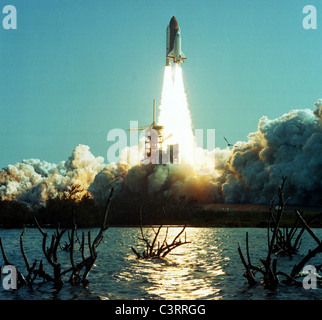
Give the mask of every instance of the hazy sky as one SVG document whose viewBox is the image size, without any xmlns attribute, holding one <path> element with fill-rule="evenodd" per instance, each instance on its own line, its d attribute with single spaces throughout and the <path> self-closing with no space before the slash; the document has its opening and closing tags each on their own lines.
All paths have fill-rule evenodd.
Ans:
<svg viewBox="0 0 322 320">
<path fill-rule="evenodd" d="M 130 0 L 125 1 L 89 0 L 18 0 L 6 1 L 0 0 L 0 10 L 9 3 L 17 8 L 17 30 L 4 30 L 0 23 L 0 168 L 32 157 L 56 163 L 68 158 L 75 146 L 82 144 L 89 145 L 93 155 L 106 157 L 106 152 L 111 143 L 106 141 L 107 132 L 114 128 L 129 129 L 131 119 L 139 121 L 139 125 L 151 124 L 152 118 L 152 102 L 154 98 L 160 104 L 165 58 L 166 27 L 173 14 L 177 18 L 182 34 L 182 50 L 187 58 L 183 66 L 183 74 L 194 128 L 216 129 L 216 146 L 225 147 L 224 135 L 233 143 L 238 140 L 246 141 L 249 132 L 256 131 L 259 118 L 264 115 L 271 119 L 278 117 L 294 108 L 314 108 L 313 103 L 322 96 L 322 5 L 319 1 L 269 0 L 265 1 L 243 0 L 178 1 Z M 305 30 L 301 24 L 305 16 L 302 12 L 304 5 L 315 5 L 317 10 L 317 30 Z"/>
</svg>

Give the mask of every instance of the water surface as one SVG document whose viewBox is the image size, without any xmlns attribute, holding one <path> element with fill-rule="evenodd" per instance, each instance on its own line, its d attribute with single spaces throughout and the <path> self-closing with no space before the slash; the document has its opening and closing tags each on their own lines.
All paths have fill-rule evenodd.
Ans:
<svg viewBox="0 0 322 320">
<path fill-rule="evenodd" d="M 239 242 L 245 253 L 245 233 L 249 231 L 249 240 L 252 262 L 256 265 L 259 258 L 266 258 L 267 229 L 227 228 L 186 228 L 187 239 L 192 243 L 177 248 L 168 255 L 166 260 L 138 260 L 131 250 L 132 246 L 143 250 L 139 228 L 110 228 L 105 232 L 103 241 L 97 249 L 98 257 L 93 268 L 88 277 L 89 285 L 85 288 L 71 285 L 67 283 L 58 291 L 54 288 L 52 283 L 37 283 L 31 288 L 26 286 L 14 291 L 7 291 L 0 288 L 0 299 L 18 299 L 22 300 L 39 299 L 51 300 L 56 299 L 63 300 L 78 299 L 181 299 L 195 300 L 202 299 L 236 299 L 240 300 L 249 299 L 322 299 L 322 289 L 308 290 L 300 287 L 281 285 L 274 291 L 266 290 L 260 285 L 249 288 L 247 281 L 243 276 L 244 270 L 237 250 Z M 21 230 L 15 229 L 1 229 L 0 233 L 9 261 L 18 268 L 23 274 L 27 274 L 20 250 L 19 241 Z M 35 259 L 45 261 L 41 247 L 42 237 L 37 229 L 27 229 L 24 239 L 25 250 L 31 265 Z M 292 258 L 286 257 L 278 257 L 277 269 L 290 273 L 293 266 L 302 256 L 298 255 Z M 316 244 L 306 232 L 303 237 L 300 253 L 305 254 L 311 245 L 313 249 Z M 59 251 L 59 258 L 65 268 L 69 266 L 69 252 Z M 170 228 L 168 237 L 170 241 L 182 228 Z M 317 266 L 321 263 L 321 254 L 309 263 Z M 322 234 L 320 229 L 313 229 L 320 239 Z M 92 229 L 92 238 L 97 234 L 98 229 Z M 51 273 L 51 268 L 45 263 L 45 270 Z M 5 265 L 0 255 L 0 266 Z M 153 236 L 152 229 L 145 230 Z M 47 230 L 49 234 L 55 230 Z M 83 230 L 78 230 L 79 235 Z"/>
</svg>

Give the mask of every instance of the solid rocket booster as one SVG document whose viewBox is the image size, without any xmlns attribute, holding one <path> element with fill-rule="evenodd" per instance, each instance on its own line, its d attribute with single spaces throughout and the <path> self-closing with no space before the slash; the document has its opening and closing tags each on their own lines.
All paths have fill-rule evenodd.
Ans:
<svg viewBox="0 0 322 320">
<path fill-rule="evenodd" d="M 166 31 L 166 66 L 170 66 L 170 60 L 174 60 L 174 63 L 180 64 L 180 62 L 184 62 L 186 58 L 184 54 L 182 53 L 181 48 L 181 32 L 177 21 L 174 15 L 171 19 Z"/>
</svg>

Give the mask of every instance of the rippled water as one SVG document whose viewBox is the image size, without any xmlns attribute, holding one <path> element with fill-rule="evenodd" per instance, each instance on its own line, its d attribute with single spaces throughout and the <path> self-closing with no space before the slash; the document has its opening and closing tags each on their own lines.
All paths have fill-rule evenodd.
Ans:
<svg viewBox="0 0 322 320">
<path fill-rule="evenodd" d="M 267 229 L 223 228 L 186 228 L 187 238 L 191 243 L 177 248 L 168 255 L 166 260 L 138 260 L 131 250 L 131 246 L 137 247 L 141 245 L 139 238 L 140 232 L 139 228 L 110 228 L 105 233 L 104 238 L 98 249 L 98 257 L 95 265 L 88 278 L 90 282 L 87 288 L 73 286 L 66 283 L 60 291 L 54 289 L 52 283 L 37 283 L 31 288 L 26 286 L 14 291 L 7 291 L 0 288 L 0 299 L 57 299 L 61 300 L 80 299 L 195 299 L 322 299 L 322 289 L 306 290 L 301 287 L 280 285 L 276 291 L 265 290 L 261 285 L 249 288 L 246 280 L 243 276 L 244 270 L 237 250 L 238 242 L 245 251 L 245 233 L 249 231 L 249 240 L 251 251 L 251 258 L 255 265 L 257 259 L 266 257 Z M 26 275 L 25 266 L 20 252 L 19 241 L 21 230 L 0 230 L 0 234 L 10 263 L 14 264 L 22 273 Z M 37 229 L 27 229 L 24 239 L 25 248 L 30 264 L 36 259 L 44 259 L 41 248 L 42 237 Z M 278 257 L 277 269 L 289 272 L 300 256 L 295 256 L 291 259 L 287 257 Z M 310 246 L 315 246 L 309 235 L 304 233 L 300 253 L 306 253 Z M 182 229 L 170 227 L 168 236 L 170 241 Z M 69 260 L 69 253 L 61 251 L 59 257 L 68 266 Z M 315 265 L 321 264 L 321 254 L 309 263 Z M 322 229 L 314 229 L 315 233 L 321 238 Z M 0 254 L 0 266 L 5 265 Z M 92 235 L 96 234 L 97 229 L 92 229 Z M 46 270 L 52 272 L 47 265 Z M 48 234 L 54 231 L 48 229 Z"/>
</svg>

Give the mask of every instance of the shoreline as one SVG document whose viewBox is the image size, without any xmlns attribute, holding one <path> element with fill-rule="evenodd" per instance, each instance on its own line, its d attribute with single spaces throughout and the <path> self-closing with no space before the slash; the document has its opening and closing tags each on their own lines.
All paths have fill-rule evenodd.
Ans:
<svg viewBox="0 0 322 320">
<path fill-rule="evenodd" d="M 191 228 L 268 228 L 268 212 L 241 212 L 237 211 L 223 212 L 208 211 L 199 212 L 184 219 L 182 217 L 178 218 L 165 218 L 162 223 L 163 227 L 183 227 L 185 226 Z M 157 217 L 153 217 L 146 222 L 141 224 L 140 221 L 134 221 L 131 223 L 121 223 L 118 221 L 114 223 L 107 223 L 107 228 L 138 228 L 142 225 L 143 228 L 159 227 L 161 224 L 161 220 Z M 322 228 L 322 212 L 304 212 L 303 215 L 308 224 L 312 228 Z M 280 227 L 293 227 L 296 220 L 296 216 L 294 212 L 287 211 L 283 213 L 283 216 L 280 223 Z M 33 228 L 37 228 L 34 223 L 28 223 L 21 226 L 10 226 L 0 225 L 0 229 L 12 229 Z M 42 228 L 57 228 L 57 224 L 42 224 Z M 79 226 L 79 228 L 96 228 L 101 226 L 97 224 L 89 226 Z M 70 229 L 71 226 L 61 224 L 60 229 Z"/>
<path fill-rule="evenodd" d="M 267 228 L 269 220 L 269 205 L 241 204 L 187 204 L 155 203 L 157 204 L 144 203 L 143 209 L 140 201 L 132 202 L 134 201 L 114 201 L 111 206 L 107 218 L 106 225 L 111 228 L 114 227 L 142 227 L 161 226 L 180 227 L 184 226 L 188 227 L 205 228 Z M 17 202 L 2 202 L 3 210 L 0 210 L 0 229 L 13 229 L 32 228 L 36 227 L 33 218 L 34 215 L 42 227 L 47 228 L 57 228 L 57 222 L 60 222 L 60 228 L 68 229 L 72 227 L 73 210 L 74 206 L 78 206 L 75 210 L 75 221 L 78 228 L 93 228 L 100 227 L 101 222 L 104 212 L 104 208 L 99 207 L 92 201 L 88 207 L 85 203 L 78 203 L 59 201 L 53 202 L 49 202 L 49 206 L 40 209 L 34 212 L 18 203 Z M 285 206 L 281 221 L 280 222 L 280 227 L 292 227 L 297 219 L 296 210 L 301 212 L 305 220 L 311 228 L 322 228 L 322 207 Z"/>
</svg>

